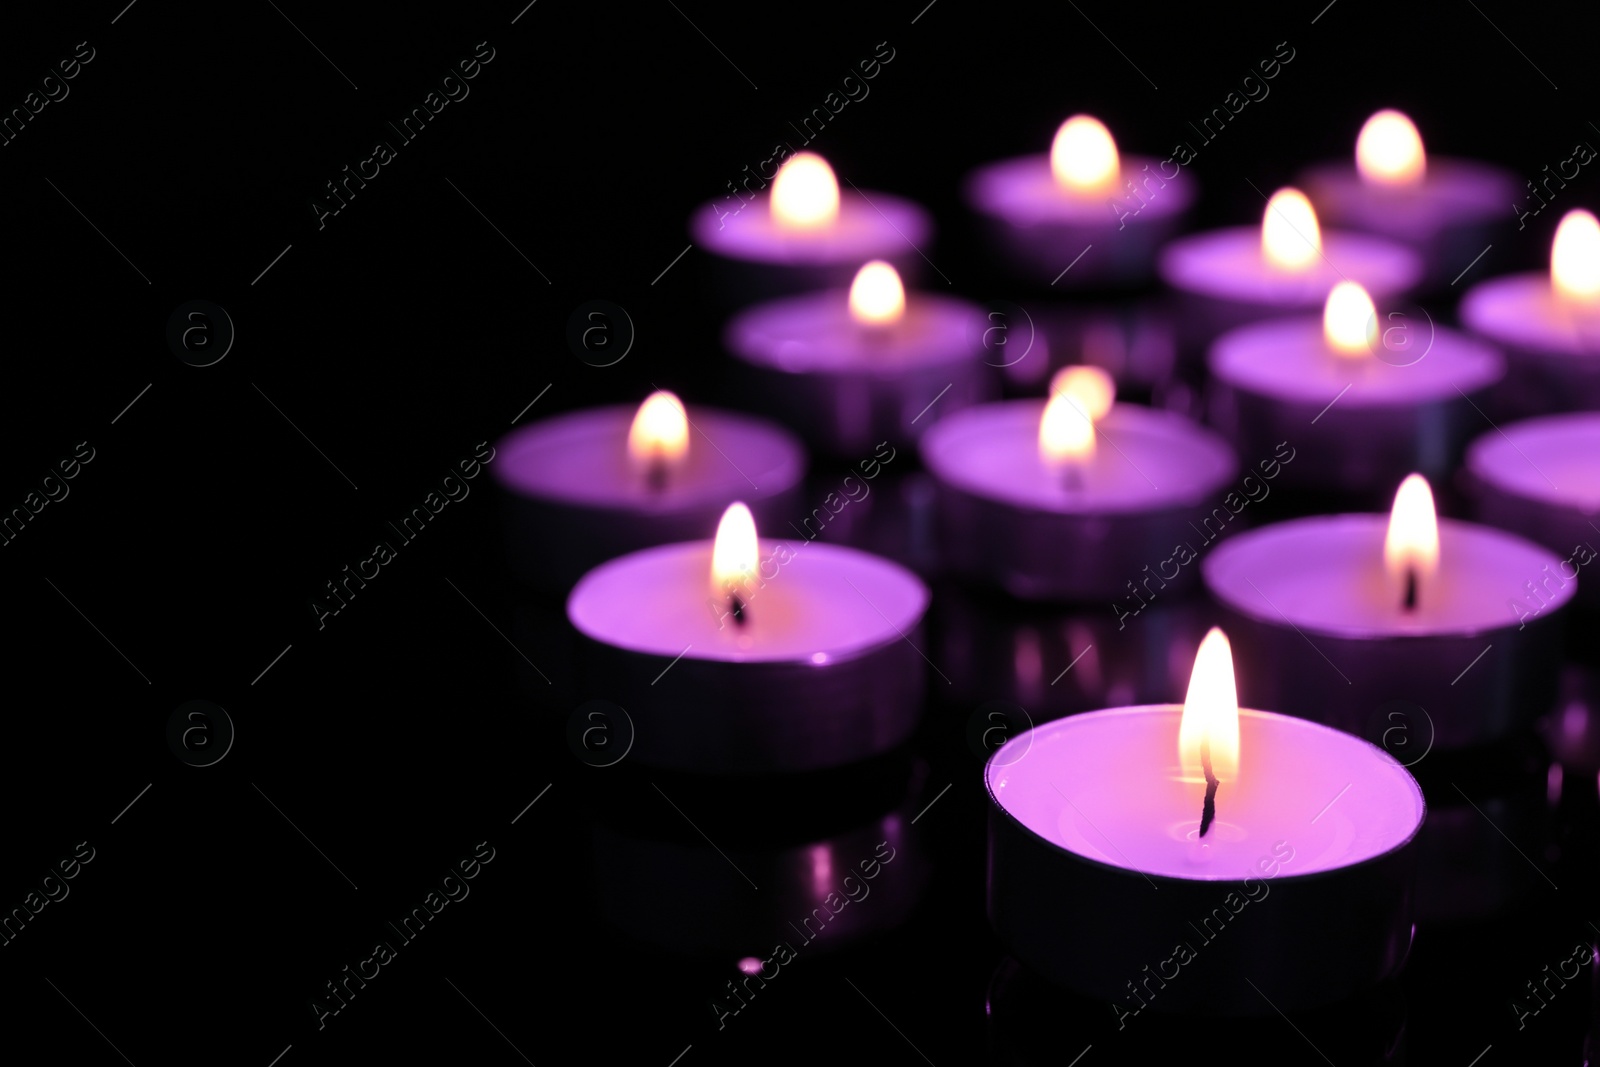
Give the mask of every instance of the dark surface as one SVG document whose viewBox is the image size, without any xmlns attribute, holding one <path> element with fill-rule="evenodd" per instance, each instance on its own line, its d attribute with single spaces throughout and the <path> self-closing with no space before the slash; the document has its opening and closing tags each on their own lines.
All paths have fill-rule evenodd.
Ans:
<svg viewBox="0 0 1600 1067">
<path fill-rule="evenodd" d="M 567 717 L 584 701 L 559 638 L 533 642 L 506 570 L 487 476 L 404 543 L 388 528 L 516 421 L 643 396 L 653 384 L 728 406 L 717 342 L 723 318 L 705 253 L 685 250 L 688 214 L 760 160 L 885 40 L 895 57 L 815 139 L 844 178 L 923 201 L 940 226 L 928 283 L 978 300 L 1009 299 L 1047 315 L 1052 302 L 1002 282 L 969 234 L 959 183 L 975 164 L 1044 148 L 1064 115 L 1084 109 L 1103 118 L 1129 150 L 1164 153 L 1285 39 L 1296 58 L 1196 156 L 1197 227 L 1257 220 L 1264 194 L 1314 160 L 1348 154 L 1361 120 L 1379 105 L 1408 108 L 1438 152 L 1495 160 L 1530 181 L 1596 132 L 1594 28 L 1574 9 L 1481 3 L 1399 6 L 980 5 L 587 4 L 523 1 L 410 6 L 111 2 L 7 11 L 0 105 L 14 107 L 83 40 L 95 56 L 0 154 L 9 353 L 0 401 L 0 500 L 16 507 L 84 440 L 94 457 L 2 550 L 0 592 L 10 614 L 0 907 L 19 907 L 37 881 L 86 841 L 94 857 L 0 954 L 7 1058 L 88 1064 L 417 1062 L 976 1063 L 1022 1030 L 1055 1064 L 1125 1062 L 1223 1052 L 1239 1062 L 1316 1062 L 1307 1034 L 1339 1064 L 1396 1048 L 1404 1063 L 1576 1063 L 1596 1018 L 1590 968 L 1518 1025 L 1523 986 L 1594 935 L 1600 727 L 1567 705 L 1553 734 L 1567 750 L 1559 794 L 1526 802 L 1543 757 L 1504 749 L 1463 792 L 1517 840 L 1480 828 L 1442 892 L 1461 897 L 1485 871 L 1498 878 L 1487 918 L 1421 924 L 1400 989 L 1298 1025 L 1160 1021 L 1130 1040 L 1107 1007 L 1019 997 L 989 1014 L 988 990 L 1015 988 L 984 918 L 982 765 L 968 728 L 985 701 L 1048 688 L 1074 639 L 1027 611 L 1045 682 L 929 653 L 932 703 L 910 754 L 822 779 L 718 785 L 581 762 L 567 743 Z M 807 947 L 720 1030 L 711 1003 L 737 974 L 732 951 L 668 951 L 727 909 L 781 927 L 799 890 L 867 860 L 893 830 L 903 843 L 842 934 Z M 606 915 L 615 840 L 672 843 L 693 879 L 659 875 L 673 936 L 646 941 Z M 1176 699 L 1193 642 L 1150 612 L 1119 640 L 1174 641 L 1150 653 L 1104 648 L 1131 698 Z M 1542 263 L 1559 211 L 1598 200 L 1592 165 L 1459 283 Z M 568 347 L 569 316 L 596 298 L 625 307 L 638 335 L 626 359 L 598 368 Z M 168 745 L 168 719 L 191 699 L 225 707 L 237 736 L 213 766 L 185 765 Z M 168 347 L 169 316 L 193 299 L 225 307 L 237 334 L 221 361 Z M 495 57 L 409 144 L 387 130 L 486 39 Z M 410 945 L 389 931 L 484 840 L 494 858 Z M 386 937 L 396 956 L 320 1031 L 311 1000 Z M 385 137 L 397 155 L 321 228 L 310 202 Z M 879 493 L 842 524 L 862 543 L 894 536 L 911 491 Z M 323 588 L 383 539 L 397 552 L 335 615 Z M 1350 503 L 1277 495 L 1250 510 L 1255 521 Z M 1168 376 L 1142 388 L 1181 409 L 1194 382 Z M 1072 703 L 1093 708 L 1110 690 L 1086 682 Z M 752 889 L 700 834 L 757 877 Z M 1591 627 L 1574 654 L 1600 665 Z M 775 932 L 745 950 L 767 958 Z"/>
</svg>

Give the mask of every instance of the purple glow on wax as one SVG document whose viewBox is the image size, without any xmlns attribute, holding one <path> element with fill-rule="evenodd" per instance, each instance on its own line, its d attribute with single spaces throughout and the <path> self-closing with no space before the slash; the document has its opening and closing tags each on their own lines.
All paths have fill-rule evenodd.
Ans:
<svg viewBox="0 0 1600 1067">
<path fill-rule="evenodd" d="M 1548 272 L 1530 272 L 1491 279 L 1473 287 L 1462 299 L 1459 314 L 1462 323 L 1475 332 L 1497 343 L 1551 355 L 1573 357 L 1591 365 L 1600 353 L 1600 311 L 1585 311 L 1559 299 L 1553 290 Z"/>
<path fill-rule="evenodd" d="M 932 227 L 927 213 L 910 201 L 881 192 L 866 194 L 855 190 L 841 189 L 838 218 L 811 231 L 786 230 L 772 220 L 767 196 L 759 196 L 735 213 L 723 212 L 715 202 L 701 206 L 690 219 L 690 231 L 696 245 L 731 259 L 773 264 L 805 266 L 861 263 L 871 259 L 911 253 L 929 240 Z"/>
<path fill-rule="evenodd" d="M 905 314 L 898 322 L 880 327 L 865 328 L 851 317 L 848 290 L 832 290 L 759 304 L 735 317 L 726 327 L 727 348 L 750 362 L 792 373 L 834 373 L 891 374 L 901 369 L 973 362 L 982 357 L 981 339 L 989 323 L 980 307 L 956 299 L 924 293 L 908 294 Z"/>
<path fill-rule="evenodd" d="M 679 543 L 638 551 L 603 564 L 580 579 L 568 600 L 568 617 L 580 632 L 607 645 L 660 656 L 728 662 L 815 661 L 819 653 L 832 660 L 844 659 L 897 640 L 917 625 L 928 605 L 929 593 L 922 581 L 900 565 L 859 550 L 817 542 L 790 544 L 762 539 L 758 574 L 751 584 L 748 605 L 752 622 L 741 628 L 721 618 L 727 607 L 712 604 L 708 592 L 712 547 L 711 541 Z"/>
<path fill-rule="evenodd" d="M 995 162 L 974 172 L 967 184 L 967 200 L 978 211 L 1022 226 L 1055 223 L 1120 229 L 1119 210 L 1128 213 L 1135 225 L 1179 216 L 1195 201 L 1195 184 L 1187 173 L 1180 171 L 1169 179 L 1160 174 L 1157 157 L 1122 156 L 1121 177 L 1133 183 L 1138 196 L 1122 187 L 1089 193 L 1066 189 L 1054 178 L 1049 155 L 1032 155 Z"/>
<path fill-rule="evenodd" d="M 1258 865 L 1281 841 L 1294 851 L 1276 878 L 1292 877 L 1354 865 L 1402 846 L 1416 834 L 1424 815 L 1423 796 L 1414 779 L 1391 756 L 1362 739 L 1308 721 L 1261 711 L 1239 709 L 1241 772 L 1217 794 L 1217 820 L 1203 842 L 1195 840 L 1199 811 L 1195 782 L 1186 781 L 1177 765 L 1180 704 L 1092 711 L 1047 723 L 1011 740 L 991 757 L 984 774 L 991 793 L 1005 812 L 1035 834 L 1059 848 L 1103 865 L 1174 878 L 1221 881 L 1263 877 Z"/>
<path fill-rule="evenodd" d="M 1294 309 L 1321 306 L 1329 291 L 1342 279 L 1360 283 L 1374 299 L 1400 294 L 1414 286 L 1424 274 L 1421 259 L 1404 246 L 1383 238 L 1323 230 L 1321 237 L 1321 253 L 1306 269 L 1293 271 L 1267 263 L 1261 252 L 1261 233 L 1258 227 L 1233 227 L 1180 239 L 1163 248 L 1159 269 L 1161 277 L 1175 289 L 1222 299 Z"/>
<path fill-rule="evenodd" d="M 737 963 L 738 970 L 747 975 L 756 975 L 762 970 L 762 961 L 755 957 L 743 957 Z"/>
<path fill-rule="evenodd" d="M 1438 519 L 1439 567 L 1413 611 L 1404 610 L 1391 590 L 1383 557 L 1389 516 L 1377 514 L 1345 514 L 1290 520 L 1239 534 L 1218 544 L 1201 563 L 1208 587 L 1224 604 L 1245 615 L 1276 626 L 1286 621 L 1303 631 L 1351 637 L 1456 635 L 1509 626 L 1520 618 L 1513 606 L 1525 594 L 1524 583 L 1541 578 L 1542 567 L 1556 568 L 1561 561 L 1555 554 L 1526 540 L 1492 528 L 1444 518 Z M 1547 596 L 1551 610 L 1572 599 L 1577 585 L 1571 583 Z"/>
<path fill-rule="evenodd" d="M 1320 212 L 1334 225 L 1346 225 L 1363 232 L 1387 234 L 1410 243 L 1422 243 L 1446 227 L 1503 221 L 1507 206 L 1523 195 L 1515 179 L 1501 168 L 1465 159 L 1430 157 L 1420 182 L 1407 185 L 1376 185 L 1363 181 L 1352 163 L 1329 163 L 1307 169 L 1303 185 Z"/>
<path fill-rule="evenodd" d="M 1583 412 L 1535 418 L 1511 423 L 1473 443 L 1467 454 L 1465 465 L 1476 476 L 1515 495 L 1568 507 L 1589 515 L 1600 513 L 1600 412 Z"/>
<path fill-rule="evenodd" d="M 980 406 L 950 415 L 928 432 L 923 441 L 924 461 L 939 478 L 972 494 L 1029 508 L 1066 513 L 1139 511 L 1209 498 L 1236 468 L 1232 450 L 1218 436 L 1175 414 L 1119 403 L 1094 428 L 1103 445 L 1080 470 L 1081 483 L 1069 491 L 1058 474 L 1040 456 L 1038 438 L 1044 400 L 1021 400 Z"/>
<path fill-rule="evenodd" d="M 573 412 L 537 422 L 513 431 L 500 445 L 501 453 L 492 469 L 503 485 L 522 494 L 594 506 L 647 511 L 676 509 L 699 502 L 715 504 L 749 494 L 752 483 L 770 493 L 795 485 L 804 472 L 804 452 L 792 435 L 768 422 L 738 414 L 699 407 L 690 408 L 688 451 L 659 491 L 649 490 L 628 456 L 627 441 L 635 409 L 619 406 Z"/>
<path fill-rule="evenodd" d="M 1241 388 L 1320 408 L 1347 386 L 1351 387 L 1338 401 L 1342 407 L 1379 406 L 1408 406 L 1420 401 L 1452 398 L 1487 387 L 1505 375 L 1505 360 L 1495 349 L 1464 334 L 1422 322 L 1408 322 L 1405 327 L 1419 336 L 1418 352 L 1386 353 L 1381 332 L 1372 355 L 1355 358 L 1337 356 L 1326 343 L 1321 319 L 1274 320 L 1236 328 L 1215 341 L 1208 361 L 1213 374 Z M 1425 335 L 1431 330 L 1431 345 Z"/>
</svg>

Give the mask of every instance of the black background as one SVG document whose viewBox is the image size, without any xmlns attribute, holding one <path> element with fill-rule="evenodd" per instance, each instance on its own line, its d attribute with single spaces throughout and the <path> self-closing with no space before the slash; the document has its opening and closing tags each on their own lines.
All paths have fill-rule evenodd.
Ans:
<svg viewBox="0 0 1600 1067">
<path fill-rule="evenodd" d="M 1261 197 L 1310 161 L 1346 155 L 1366 114 L 1393 105 L 1416 117 L 1431 150 L 1498 161 L 1526 180 L 1599 139 L 1592 22 L 1559 7 L 1483 3 L 1214 5 L 838 4 L 577 3 L 311 6 L 114 1 L 8 14 L 0 46 L 0 106 L 9 110 L 85 40 L 96 56 L 0 155 L 8 351 L 0 400 L 0 508 L 13 508 L 82 440 L 95 459 L 0 552 L 0 601 L 8 618 L 0 907 L 8 909 L 81 840 L 96 859 L 0 955 L 8 1052 L 83 1064 L 209 1062 L 293 1065 L 406 1055 L 418 1062 L 677 1062 L 979 1062 L 989 1042 L 984 994 L 1002 954 L 983 920 L 981 766 L 962 740 L 969 707 L 934 706 L 913 753 L 887 769 L 913 813 L 954 783 L 920 826 L 932 874 L 921 902 L 897 932 L 798 967 L 720 1031 L 706 1002 L 733 973 L 730 960 L 680 959 L 620 936 L 600 912 L 590 837 L 596 818 L 645 829 L 676 820 L 634 769 L 584 767 L 564 741 L 571 680 L 557 650 L 517 646 L 559 683 L 531 697 L 515 685 L 514 611 L 488 477 L 321 629 L 310 602 L 461 460 L 523 421 L 598 402 L 637 401 L 654 381 L 695 401 L 719 400 L 719 310 L 703 250 L 684 251 L 688 213 L 758 162 L 884 41 L 895 57 L 813 143 L 845 178 L 924 202 L 940 227 L 929 255 L 955 291 L 981 300 L 1011 296 L 973 251 L 958 182 L 978 163 L 1043 148 L 1066 113 L 1091 111 L 1131 150 L 1162 155 L 1284 40 L 1296 58 L 1190 167 L 1203 186 L 1194 227 L 1255 220 Z M 1509 1001 L 1589 930 L 1584 888 L 1593 835 L 1566 842 L 1574 880 L 1487 926 L 1420 937 L 1406 985 L 1405 1062 L 1576 1062 L 1591 1008 L 1582 986 L 1519 1031 Z M 320 1031 L 308 1002 L 480 840 L 497 850 L 471 892 Z M 483 40 L 495 51 L 478 78 L 339 213 L 319 223 L 309 204 Z M 628 358 L 604 370 L 581 363 L 564 339 L 571 310 L 596 297 L 623 305 L 639 332 Z M 178 360 L 164 337 L 172 310 L 194 298 L 222 304 L 238 332 L 227 358 L 201 369 Z M 238 730 L 226 760 L 186 767 L 166 745 L 168 715 L 191 698 L 220 703 Z M 808 813 L 780 780 L 714 789 L 684 784 L 712 840 L 757 801 L 803 825 Z M 1195 1023 L 1195 1037 L 1252 1063 L 1311 1055 L 1290 1024 L 1272 1019 L 1232 1039 L 1226 1022 Z M 1062 1015 L 1059 1063 L 1132 1062 L 1105 1014 Z M 1556 210 L 1484 257 L 1462 283 L 1544 261 Z M 884 786 L 856 777 L 808 788 L 831 818 Z M 1588 168 L 1557 207 L 1600 203 Z"/>
</svg>

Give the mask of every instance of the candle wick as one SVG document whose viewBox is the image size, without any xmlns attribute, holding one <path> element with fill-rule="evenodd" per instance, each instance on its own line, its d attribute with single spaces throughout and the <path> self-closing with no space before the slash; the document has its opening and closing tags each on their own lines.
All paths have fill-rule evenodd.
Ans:
<svg viewBox="0 0 1600 1067">
<path fill-rule="evenodd" d="M 1215 817 L 1215 798 L 1219 782 L 1214 773 L 1210 757 L 1209 738 L 1203 738 L 1201 744 L 1201 761 L 1205 779 L 1207 784 L 1198 836 L 1203 838 L 1209 829 Z"/>
<path fill-rule="evenodd" d="M 1062 473 L 1062 483 L 1067 492 L 1082 492 L 1084 479 L 1082 468 L 1078 463 L 1070 462 L 1064 465 Z"/>
<path fill-rule="evenodd" d="M 1405 574 L 1405 590 L 1402 608 L 1407 611 L 1415 610 L 1417 603 L 1417 574 L 1415 568 L 1407 566 Z"/>
<path fill-rule="evenodd" d="M 645 473 L 646 484 L 651 491 L 659 493 L 665 490 L 668 478 L 668 465 L 663 452 L 655 451 L 648 462 Z"/>
<path fill-rule="evenodd" d="M 736 624 L 743 626 L 747 621 L 745 604 L 738 594 L 730 591 L 728 597 L 730 608 L 730 612 Z"/>
</svg>

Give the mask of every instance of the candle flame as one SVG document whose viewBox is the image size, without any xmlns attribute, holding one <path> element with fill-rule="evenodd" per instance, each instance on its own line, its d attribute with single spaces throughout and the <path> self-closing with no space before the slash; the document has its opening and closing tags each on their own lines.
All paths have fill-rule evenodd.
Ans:
<svg viewBox="0 0 1600 1067">
<path fill-rule="evenodd" d="M 849 291 L 849 308 L 852 319 L 862 326 L 887 326 L 899 321 L 904 317 L 906 302 L 904 287 L 899 275 L 893 266 L 883 260 L 873 260 L 862 266 L 855 276 Z"/>
<path fill-rule="evenodd" d="M 1095 450 L 1095 431 L 1092 417 L 1071 392 L 1061 391 L 1054 394 L 1047 403 L 1040 420 L 1039 437 L 1040 455 L 1047 465 L 1054 467 L 1068 467 L 1086 465 L 1093 457 Z"/>
<path fill-rule="evenodd" d="M 1403 605 L 1407 600 L 1410 586 L 1411 607 L 1424 598 L 1428 585 L 1437 570 L 1440 550 L 1436 512 L 1431 488 L 1423 475 L 1412 473 L 1403 480 L 1394 499 L 1384 545 L 1384 563 L 1392 590 Z"/>
<path fill-rule="evenodd" d="M 1052 174 L 1059 187 L 1076 193 L 1093 194 L 1115 188 L 1120 181 L 1120 160 L 1114 139 L 1104 124 L 1091 116 L 1080 114 L 1068 118 L 1059 128 L 1052 142 L 1050 157 Z"/>
<path fill-rule="evenodd" d="M 1398 110 L 1384 109 L 1373 114 L 1362 127 L 1356 145 L 1356 162 L 1361 178 L 1369 184 L 1393 187 L 1406 187 L 1419 183 L 1425 175 L 1426 156 L 1420 135 L 1410 118 Z"/>
<path fill-rule="evenodd" d="M 1304 194 L 1296 189 L 1286 187 L 1275 192 L 1269 201 L 1262 220 L 1262 252 L 1268 263 L 1282 269 L 1298 272 L 1308 267 L 1319 257 L 1321 249 L 1320 229 L 1314 209 Z"/>
<path fill-rule="evenodd" d="M 1064 393 L 1071 396 L 1092 422 L 1097 422 L 1105 417 L 1113 405 L 1115 396 L 1115 384 L 1111 376 L 1100 367 L 1088 365 L 1074 365 L 1061 368 L 1051 379 L 1049 392 L 1052 397 Z"/>
<path fill-rule="evenodd" d="M 802 231 L 813 230 L 830 225 L 838 217 L 840 196 L 838 184 L 832 168 L 819 154 L 801 151 L 782 164 L 774 179 L 770 202 L 771 216 L 780 229 Z"/>
<path fill-rule="evenodd" d="M 1568 302 L 1592 306 L 1600 301 L 1600 223 L 1590 211 L 1578 209 L 1568 212 L 1560 221 L 1551 249 L 1551 276 L 1553 288 L 1558 298 Z"/>
<path fill-rule="evenodd" d="M 722 604 L 734 595 L 742 602 L 748 597 L 750 589 L 758 585 L 757 574 L 759 551 L 759 543 L 753 516 L 744 502 L 735 502 L 726 509 L 719 522 L 713 545 L 710 579 L 713 599 Z"/>
<path fill-rule="evenodd" d="M 1230 641 L 1219 627 L 1211 627 L 1198 648 L 1181 716 L 1178 741 L 1180 766 L 1185 780 L 1204 780 L 1202 744 L 1206 745 L 1214 775 L 1221 781 L 1237 780 L 1239 768 L 1239 720 L 1237 695 Z"/>
<path fill-rule="evenodd" d="M 629 458 L 638 466 L 662 465 L 670 468 L 681 464 L 688 447 L 688 422 L 685 408 L 677 396 L 670 391 L 658 390 L 644 400 L 631 423 L 628 436 Z"/>
<path fill-rule="evenodd" d="M 1325 342 L 1339 356 L 1357 359 L 1372 356 L 1377 330 L 1376 309 L 1371 297 L 1360 284 L 1350 281 L 1341 281 L 1332 288 L 1325 303 L 1323 322 Z"/>
</svg>

